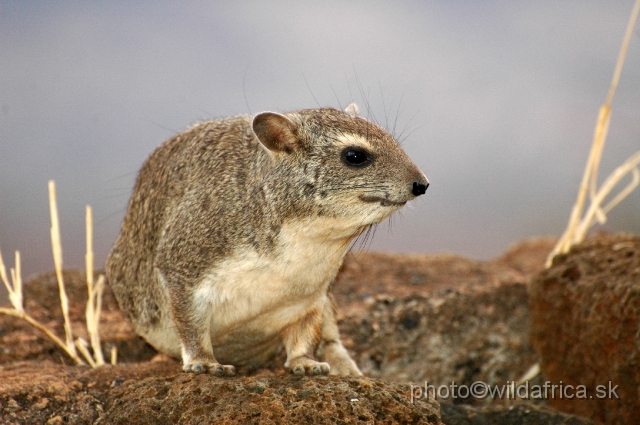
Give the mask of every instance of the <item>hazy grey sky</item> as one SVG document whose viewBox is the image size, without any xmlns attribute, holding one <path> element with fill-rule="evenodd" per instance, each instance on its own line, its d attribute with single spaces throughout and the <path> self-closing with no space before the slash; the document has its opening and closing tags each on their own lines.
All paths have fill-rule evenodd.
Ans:
<svg viewBox="0 0 640 425">
<path fill-rule="evenodd" d="M 451 251 L 478 258 L 490 258 L 525 236 L 560 233 L 564 229 L 588 153 L 597 111 L 605 96 L 633 1 L 590 0 L 570 1 L 439 1 L 207 2 L 203 1 L 73 2 L 0 1 L 0 245 L 6 261 L 12 266 L 14 249 L 22 252 L 24 276 L 54 269 L 50 249 L 47 180 L 57 181 L 65 266 L 82 267 L 84 251 L 84 205 L 94 207 L 96 262 L 100 267 L 116 237 L 137 169 L 159 143 L 198 120 L 270 110 L 283 111 L 321 106 L 343 107 L 355 100 L 364 112 L 400 137 L 406 150 L 431 180 L 429 191 L 394 219 L 392 229 L 380 226 L 370 249 L 409 252 Z M 605 150 L 602 177 L 640 147 L 640 38 L 636 29 L 615 103 L 609 140 Z M 638 192 L 611 214 L 607 229 L 640 233 L 640 196 Z"/>
</svg>

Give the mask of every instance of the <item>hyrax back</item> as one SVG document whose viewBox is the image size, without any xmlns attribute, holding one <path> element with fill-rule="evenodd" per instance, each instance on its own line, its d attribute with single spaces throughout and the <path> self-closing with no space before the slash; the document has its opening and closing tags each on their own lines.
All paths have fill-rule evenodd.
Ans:
<svg viewBox="0 0 640 425">
<path fill-rule="evenodd" d="M 424 193 L 429 182 L 389 134 L 376 125 L 357 116 L 354 104 L 344 112 L 329 108 L 296 111 L 282 115 L 270 112 L 201 123 L 163 143 L 151 154 L 140 171 L 119 236 L 107 260 L 107 276 L 120 305 L 138 333 L 159 351 L 183 359 L 184 370 L 229 375 L 235 373 L 232 365 L 260 365 L 284 347 L 288 356 L 284 367 L 295 373 L 320 374 L 361 374 L 341 344 L 329 290 L 353 238 L 402 207 L 408 201 Z M 314 360 L 315 350 L 322 341 L 325 364 Z"/>
</svg>

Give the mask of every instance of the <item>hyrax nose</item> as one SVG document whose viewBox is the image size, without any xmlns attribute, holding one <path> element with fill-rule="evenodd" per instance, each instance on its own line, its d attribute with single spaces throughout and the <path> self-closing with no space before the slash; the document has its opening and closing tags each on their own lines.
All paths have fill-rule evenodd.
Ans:
<svg viewBox="0 0 640 425">
<path fill-rule="evenodd" d="M 421 173 L 419 173 L 423 175 L 421 175 L 413 182 L 412 189 L 412 194 L 417 197 L 424 194 L 429 186 L 429 182 L 427 178 Z"/>
<path fill-rule="evenodd" d="M 417 182 L 413 182 L 412 193 L 416 197 L 424 194 L 428 188 L 429 184 L 428 182 L 425 184 Z"/>
</svg>

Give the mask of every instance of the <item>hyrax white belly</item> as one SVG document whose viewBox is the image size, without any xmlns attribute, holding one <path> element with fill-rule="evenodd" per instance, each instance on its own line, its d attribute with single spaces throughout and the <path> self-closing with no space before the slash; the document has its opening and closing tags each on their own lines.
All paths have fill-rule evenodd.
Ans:
<svg viewBox="0 0 640 425">
<path fill-rule="evenodd" d="M 194 292 L 195 301 L 199 309 L 207 311 L 210 318 L 211 343 L 219 360 L 242 364 L 250 360 L 257 360 L 271 355 L 281 347 L 280 333 L 290 325 L 298 322 L 314 309 L 322 309 L 327 301 L 327 287 L 336 276 L 343 257 L 348 249 L 350 238 L 358 228 L 346 227 L 331 219 L 316 219 L 311 222 L 307 220 L 290 223 L 283 226 L 278 239 L 278 244 L 272 255 L 264 256 L 251 249 L 242 250 L 213 267 Z"/>
</svg>

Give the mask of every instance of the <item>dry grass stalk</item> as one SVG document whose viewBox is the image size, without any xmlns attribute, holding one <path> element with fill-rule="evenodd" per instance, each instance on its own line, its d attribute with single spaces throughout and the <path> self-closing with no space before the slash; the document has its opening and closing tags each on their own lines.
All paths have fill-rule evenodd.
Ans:
<svg viewBox="0 0 640 425">
<path fill-rule="evenodd" d="M 110 355 L 110 362 L 112 365 L 116 365 L 117 363 L 117 346 L 113 345 L 111 348 Z"/>
<path fill-rule="evenodd" d="M 100 341 L 99 330 L 99 321 L 102 304 L 102 296 L 104 288 L 104 276 L 100 275 L 97 282 L 94 285 L 94 264 L 93 241 L 93 224 L 92 211 L 90 206 L 86 206 L 86 253 L 85 257 L 88 298 L 86 309 L 86 320 L 87 328 L 95 361 L 88 361 L 93 367 L 105 364 Z"/>
<path fill-rule="evenodd" d="M 96 368 L 98 366 L 92 357 L 92 356 L 88 349 L 89 344 L 82 338 L 80 337 L 76 339 L 75 344 L 77 348 L 92 368 Z"/>
<path fill-rule="evenodd" d="M 97 281 L 89 294 L 86 313 L 87 319 L 87 328 L 96 365 L 100 366 L 105 364 L 104 357 L 102 351 L 99 333 L 99 321 L 101 313 L 102 301 L 102 296 L 104 288 L 104 276 L 100 275 Z"/>
<path fill-rule="evenodd" d="M 48 183 L 51 220 L 52 225 L 50 230 L 55 270 L 57 278 L 65 331 L 66 343 L 68 350 L 77 356 L 76 347 L 74 343 L 72 330 L 69 315 L 68 299 L 65 288 L 62 270 L 63 270 L 62 252 L 56 194 L 55 182 L 51 180 Z"/>
<path fill-rule="evenodd" d="M 0 313 L 17 317 L 24 320 L 44 333 L 56 344 L 62 348 L 77 364 L 84 364 L 81 358 L 79 358 L 75 350 L 71 351 L 66 344 L 48 329 L 24 311 L 22 292 L 22 283 L 20 261 L 20 256 L 18 251 L 16 251 L 15 270 L 13 267 L 10 271 L 13 285 L 9 285 L 3 260 L 0 251 L 0 277 L 5 285 L 9 293 L 9 298 L 13 308 L 0 308 Z"/>
<path fill-rule="evenodd" d="M 637 168 L 640 164 L 640 151 L 638 151 L 617 168 L 610 174 L 602 185 L 591 198 L 591 203 L 583 219 L 577 228 L 576 233 L 576 238 L 580 237 L 582 241 L 588 230 L 597 222 L 604 224 L 606 221 L 606 214 L 610 211 L 639 185 L 640 181 L 640 169 Z M 633 175 L 630 183 L 622 190 L 605 206 L 601 207 L 605 199 L 613 190 L 622 179 L 629 174 Z"/>
<path fill-rule="evenodd" d="M 640 171 L 637 167 L 640 163 L 640 151 L 631 156 L 606 179 L 600 189 L 597 188 L 597 178 L 603 150 L 609 127 L 611 112 L 611 106 L 619 81 L 627 50 L 640 9 L 640 0 L 637 0 L 632 11 L 625 34 L 608 94 L 605 102 L 600 109 L 597 121 L 591 150 L 580 187 L 576 203 L 573 208 L 567 228 L 548 258 L 545 266 L 549 268 L 555 255 L 568 252 L 572 246 L 583 241 L 589 229 L 597 222 L 604 223 L 606 219 L 606 214 L 636 188 L 640 182 Z M 604 207 L 600 207 L 605 199 L 625 176 L 632 172 L 632 181 L 622 190 Z M 587 192 L 590 196 L 590 205 L 583 217 Z"/>
<path fill-rule="evenodd" d="M 0 251 L 0 277 L 8 291 L 11 304 L 13 308 L 0 308 L 0 314 L 6 314 L 23 319 L 43 332 L 69 355 L 77 364 L 86 364 L 79 356 L 78 351 L 82 354 L 91 367 L 97 367 L 105 364 L 102 352 L 99 334 L 99 321 L 102 305 L 102 296 L 104 288 L 104 276 L 100 275 L 94 284 L 93 222 L 91 208 L 87 205 L 86 210 L 87 251 L 85 256 L 88 297 L 86 311 L 87 331 L 90 337 L 93 356 L 88 350 L 89 345 L 83 338 L 79 338 L 74 342 L 69 317 L 68 300 L 64 284 L 62 270 L 62 253 L 55 186 L 55 182 L 49 181 L 49 197 L 52 226 L 51 231 L 52 248 L 64 321 L 66 342 L 64 342 L 44 326 L 24 311 L 23 302 L 20 254 L 16 250 L 15 268 L 10 269 L 12 284 L 10 286 L 2 256 Z M 113 346 L 111 354 L 111 363 L 115 364 L 117 356 Z"/>
<path fill-rule="evenodd" d="M 19 312 L 23 312 L 22 280 L 21 277 L 21 264 L 19 251 L 15 251 L 15 268 L 10 269 L 11 278 L 13 285 L 9 285 L 6 272 L 6 269 L 0 251 L 0 276 L 7 289 L 12 306 Z"/>
</svg>

